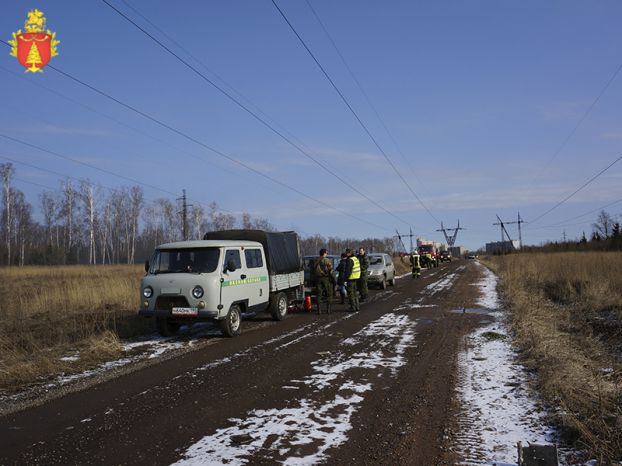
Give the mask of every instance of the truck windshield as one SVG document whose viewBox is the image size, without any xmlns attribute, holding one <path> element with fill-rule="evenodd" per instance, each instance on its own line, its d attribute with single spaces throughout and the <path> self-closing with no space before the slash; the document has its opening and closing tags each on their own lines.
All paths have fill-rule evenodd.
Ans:
<svg viewBox="0 0 622 466">
<path fill-rule="evenodd" d="M 167 250 L 156 250 L 151 263 L 149 273 L 153 274 L 166 273 L 210 273 L 215 271 L 218 265 L 220 252 L 220 248 L 198 248 L 194 249 L 188 248 L 183 249 Z"/>
</svg>

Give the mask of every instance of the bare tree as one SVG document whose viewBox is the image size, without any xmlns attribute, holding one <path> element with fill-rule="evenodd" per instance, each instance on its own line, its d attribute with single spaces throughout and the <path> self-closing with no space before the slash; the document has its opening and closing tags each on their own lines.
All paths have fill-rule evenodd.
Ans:
<svg viewBox="0 0 622 466">
<path fill-rule="evenodd" d="M 243 229 L 252 229 L 253 227 L 251 216 L 248 212 L 243 212 L 241 218 L 241 225 Z"/>
<path fill-rule="evenodd" d="M 62 183 L 62 197 L 61 214 L 64 219 L 64 225 L 65 233 L 64 238 L 65 254 L 66 258 L 70 255 L 73 247 L 74 247 L 75 233 L 75 218 L 77 206 L 77 193 L 73 186 L 71 178 L 66 178 Z"/>
<path fill-rule="evenodd" d="M 4 164 L 0 164 L 0 175 L 2 178 L 3 186 L 4 208 L 3 216 L 5 221 L 4 225 L 5 227 L 5 239 L 7 251 L 7 265 L 11 266 L 11 241 L 12 208 L 11 189 L 11 180 L 14 173 L 14 169 L 12 163 L 6 163 Z"/>
<path fill-rule="evenodd" d="M 612 232 L 613 227 L 615 222 L 611 215 L 604 210 L 601 210 L 597 218 L 596 223 L 592 224 L 593 229 L 602 239 L 606 239 L 610 237 Z"/>
<path fill-rule="evenodd" d="M 47 191 L 43 191 L 40 195 L 41 209 L 43 216 L 45 225 L 46 233 L 46 238 L 49 246 L 53 244 L 53 228 L 57 215 L 57 201 L 55 196 L 53 192 Z"/>
<path fill-rule="evenodd" d="M 108 263 L 112 263 L 112 260 L 108 251 L 109 235 L 111 212 L 111 207 L 109 203 L 110 202 L 106 202 L 103 209 L 100 221 L 99 235 L 101 255 L 101 263 L 106 265 L 106 259 L 108 255 Z"/>
<path fill-rule="evenodd" d="M 88 180 L 86 180 L 81 182 L 80 190 L 80 194 L 84 207 L 84 212 L 86 216 L 86 220 L 88 231 L 89 259 L 89 264 L 96 264 L 96 250 L 95 229 L 96 207 L 95 202 L 96 190 L 92 183 Z"/>
<path fill-rule="evenodd" d="M 203 235 L 204 219 L 205 213 L 203 207 L 199 206 L 192 206 L 190 211 L 190 215 L 192 227 L 192 233 L 190 237 L 198 240 L 202 239 Z"/>
<path fill-rule="evenodd" d="M 129 217 L 131 221 L 130 236 L 129 240 L 130 246 L 129 263 L 134 263 L 136 246 L 136 238 L 138 234 L 138 222 L 143 204 L 143 190 L 138 186 L 133 186 L 130 191 L 130 213 Z"/>
<path fill-rule="evenodd" d="M 16 246 L 18 246 L 19 258 L 19 266 L 25 266 L 26 245 L 30 245 L 32 240 L 31 236 L 32 230 L 32 226 L 31 215 L 32 209 L 31 205 L 26 202 L 24 195 L 21 191 L 14 191 L 12 196 L 14 205 L 14 220 L 13 224 L 14 232 L 14 237 L 16 240 Z"/>
</svg>

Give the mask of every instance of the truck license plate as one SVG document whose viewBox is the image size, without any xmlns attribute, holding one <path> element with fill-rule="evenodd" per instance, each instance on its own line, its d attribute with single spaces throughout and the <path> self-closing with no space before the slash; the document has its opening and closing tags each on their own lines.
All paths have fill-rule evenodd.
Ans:
<svg viewBox="0 0 622 466">
<path fill-rule="evenodd" d="M 173 307 L 172 310 L 172 314 L 175 315 L 196 316 L 198 313 L 198 308 L 194 307 Z"/>
</svg>

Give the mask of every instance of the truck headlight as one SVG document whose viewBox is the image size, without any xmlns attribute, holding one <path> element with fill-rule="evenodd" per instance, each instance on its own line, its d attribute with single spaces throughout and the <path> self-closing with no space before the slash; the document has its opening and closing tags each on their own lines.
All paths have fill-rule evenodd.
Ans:
<svg viewBox="0 0 622 466">
<path fill-rule="evenodd" d="M 194 298 L 198 299 L 202 297 L 204 293 L 204 291 L 202 287 L 197 285 L 197 286 L 194 287 L 192 291 L 192 294 Z"/>
<path fill-rule="evenodd" d="M 153 295 L 153 291 L 152 287 L 148 286 L 143 289 L 143 295 L 145 298 L 149 298 Z"/>
</svg>

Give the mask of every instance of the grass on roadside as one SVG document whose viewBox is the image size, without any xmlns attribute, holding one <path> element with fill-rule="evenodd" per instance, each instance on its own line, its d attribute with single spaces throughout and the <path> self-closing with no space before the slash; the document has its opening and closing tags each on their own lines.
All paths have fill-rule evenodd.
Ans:
<svg viewBox="0 0 622 466">
<path fill-rule="evenodd" d="M 117 356 L 121 351 L 120 339 L 147 332 L 151 323 L 139 318 L 136 313 L 138 302 L 138 284 L 143 273 L 141 266 L 127 266 L 10 267 L 0 269 L 0 294 L 3 298 L 0 302 L 0 388 L 11 388 L 37 381 L 51 374 L 76 372 Z M 80 353 L 78 360 L 61 360 L 76 353 Z"/>
<path fill-rule="evenodd" d="M 486 262 L 501 278 L 501 296 L 511 312 L 512 326 L 518 344 L 525 350 L 525 364 L 538 373 L 539 390 L 551 405 L 558 407 L 557 420 L 567 434 L 605 465 L 622 457 L 622 252 L 570 252 L 518 254 L 488 258 Z"/>
</svg>

